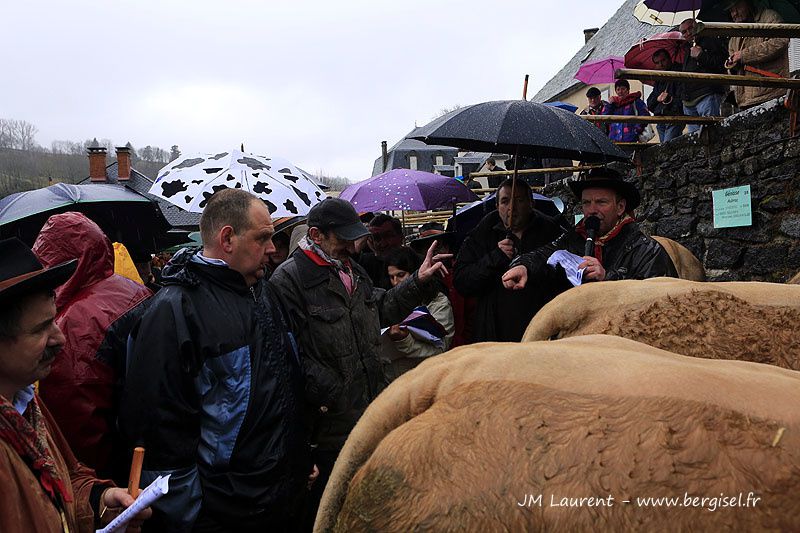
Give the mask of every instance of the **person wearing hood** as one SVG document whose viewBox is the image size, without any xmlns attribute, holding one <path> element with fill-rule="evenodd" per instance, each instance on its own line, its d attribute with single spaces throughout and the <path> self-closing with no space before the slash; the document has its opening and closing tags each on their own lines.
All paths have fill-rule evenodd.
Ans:
<svg viewBox="0 0 800 533">
<path fill-rule="evenodd" d="M 627 80 L 621 79 L 615 82 L 615 91 L 616 95 L 610 98 L 610 102 L 604 107 L 603 115 L 649 116 L 650 114 L 646 104 L 641 98 L 641 91 L 630 93 L 630 84 Z M 646 125 L 637 123 L 611 123 L 609 127 L 609 137 L 612 141 L 623 142 L 638 142 L 641 134 L 645 129 Z"/>
<path fill-rule="evenodd" d="M 120 483 L 125 483 L 129 461 L 115 427 L 121 380 L 123 375 L 127 338 L 133 322 L 152 293 L 146 287 L 114 272 L 114 250 L 110 241 L 97 224 L 81 213 L 68 212 L 51 216 L 40 232 L 33 246 L 33 251 L 44 266 L 48 267 L 74 259 L 78 260 L 77 271 L 54 293 L 57 312 L 55 321 L 66 337 L 61 355 L 54 363 L 51 373 L 39 383 L 39 392 L 79 460 L 97 471 L 100 476 L 115 478 Z"/>
<path fill-rule="evenodd" d="M 182 249 L 162 270 L 162 287 L 131 334 L 128 370 L 120 413 L 120 427 L 129 444 L 146 448 L 142 473 L 143 487 L 161 475 L 170 475 L 170 492 L 153 505 L 153 526 L 158 532 L 196 531 L 277 532 L 295 529 L 313 472 L 304 410 L 302 374 L 295 342 L 265 279 L 269 254 L 276 252 L 271 240 L 275 230 L 266 204 L 242 189 L 226 189 L 214 194 L 205 206 L 200 222 L 203 250 Z"/>
</svg>

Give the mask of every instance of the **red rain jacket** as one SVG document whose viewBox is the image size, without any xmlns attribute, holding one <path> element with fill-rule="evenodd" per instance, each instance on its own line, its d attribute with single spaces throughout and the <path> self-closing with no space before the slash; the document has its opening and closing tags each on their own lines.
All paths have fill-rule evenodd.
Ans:
<svg viewBox="0 0 800 533">
<path fill-rule="evenodd" d="M 74 211 L 51 216 L 34 242 L 33 251 L 46 268 L 76 258 L 79 262 L 76 272 L 67 282 L 56 290 L 56 322 L 66 337 L 64 348 L 56 358 L 49 376 L 40 382 L 39 392 L 79 460 L 105 475 L 111 474 L 112 449 L 116 441 L 115 423 L 120 382 L 125 366 L 125 346 L 133 321 L 129 312 L 153 294 L 146 287 L 114 273 L 114 255 L 111 243 L 99 227 L 84 215 Z"/>
</svg>

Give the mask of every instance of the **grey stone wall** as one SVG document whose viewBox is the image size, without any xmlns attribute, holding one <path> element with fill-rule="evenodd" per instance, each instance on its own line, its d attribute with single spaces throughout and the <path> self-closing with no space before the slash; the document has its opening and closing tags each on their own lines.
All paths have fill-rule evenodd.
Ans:
<svg viewBox="0 0 800 533">
<path fill-rule="evenodd" d="M 674 239 L 690 249 L 704 264 L 710 281 L 751 280 L 784 282 L 800 270 L 800 138 L 789 136 L 789 112 L 780 101 L 774 101 L 731 117 L 721 124 L 704 128 L 700 133 L 682 136 L 670 142 L 641 151 L 629 176 L 639 187 L 644 201 L 635 214 L 646 232 Z M 749 184 L 751 188 L 753 226 L 714 229 L 711 191 Z M 575 202 L 562 182 L 547 187 L 545 194 L 560 196 L 572 211 Z"/>
</svg>

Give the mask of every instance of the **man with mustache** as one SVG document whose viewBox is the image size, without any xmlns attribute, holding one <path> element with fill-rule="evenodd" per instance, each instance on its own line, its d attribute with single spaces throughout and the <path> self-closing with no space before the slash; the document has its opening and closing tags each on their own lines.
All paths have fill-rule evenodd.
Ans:
<svg viewBox="0 0 800 533">
<path fill-rule="evenodd" d="M 122 509 L 133 503 L 133 499 L 124 489 L 116 488 L 111 481 L 96 479 L 94 472 L 78 462 L 53 418 L 36 393 L 34 383 L 47 377 L 65 342 L 64 335 L 56 323 L 55 289 L 69 279 L 75 271 L 78 262 L 74 259 L 48 268 L 43 267 L 31 250 L 17 238 L 0 241 L 0 339 L 0 484 L 2 491 L 0 502 L 0 531 L 7 533 L 37 532 L 52 533 L 67 531 L 88 533 L 105 524 Z M 128 531 L 138 531 L 142 521 L 151 513 L 147 509 L 129 526 Z"/>
<path fill-rule="evenodd" d="M 435 244 L 429 248 L 425 260 L 415 273 L 390 290 L 375 288 L 365 270 L 353 260 L 357 241 L 370 235 L 351 204 L 338 198 L 328 198 L 312 208 L 307 218 L 308 232 L 290 258 L 279 266 L 270 280 L 288 316 L 291 328 L 298 336 L 305 378 L 306 400 L 315 414 L 313 425 L 314 462 L 320 469 L 320 478 L 312 489 L 311 503 L 305 515 L 306 527 L 311 527 L 324 488 L 338 454 L 350 432 L 366 407 L 388 383 L 380 356 L 380 328 L 400 323 L 413 309 L 436 296 L 440 286 L 432 280 L 439 273 L 447 273 L 441 261 L 450 255 L 433 256 Z"/>
</svg>

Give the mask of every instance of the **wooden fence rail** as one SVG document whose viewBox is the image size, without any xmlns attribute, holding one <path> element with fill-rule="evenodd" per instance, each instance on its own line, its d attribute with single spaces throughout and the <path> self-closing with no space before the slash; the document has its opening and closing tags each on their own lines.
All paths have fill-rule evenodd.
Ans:
<svg viewBox="0 0 800 533">
<path fill-rule="evenodd" d="M 616 78 L 623 79 L 645 80 L 700 81 L 707 84 L 777 88 L 800 89 L 800 79 L 793 79 L 736 75 L 682 72 L 639 69 L 618 69 L 615 73 Z"/>
</svg>

